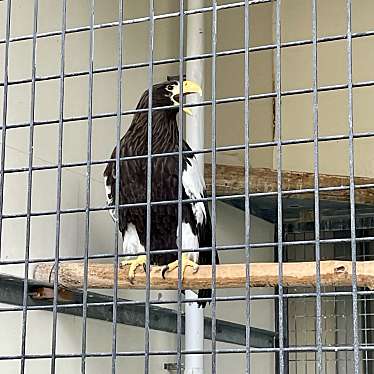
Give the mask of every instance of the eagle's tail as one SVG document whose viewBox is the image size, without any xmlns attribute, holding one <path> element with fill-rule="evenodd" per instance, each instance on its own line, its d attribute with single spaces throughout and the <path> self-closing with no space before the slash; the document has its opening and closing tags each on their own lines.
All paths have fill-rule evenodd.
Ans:
<svg viewBox="0 0 374 374">
<path fill-rule="evenodd" d="M 212 294 L 212 293 L 211 289 L 202 289 L 198 291 L 198 298 L 211 298 Z M 205 308 L 207 301 L 197 301 L 199 307 Z M 211 302 L 209 301 L 208 301 L 209 303 Z"/>
</svg>

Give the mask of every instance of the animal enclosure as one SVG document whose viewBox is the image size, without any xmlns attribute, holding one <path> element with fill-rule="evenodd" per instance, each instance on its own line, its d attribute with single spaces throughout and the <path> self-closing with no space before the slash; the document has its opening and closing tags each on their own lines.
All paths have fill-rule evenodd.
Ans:
<svg viewBox="0 0 374 374">
<path fill-rule="evenodd" d="M 374 165 L 372 157 L 374 130 L 374 4 L 372 0 L 179 0 L 6 0 L 0 1 L 0 346 L 0 370 L 1 374 L 150 373 L 193 373 L 368 374 L 374 371 L 374 336 L 372 272 L 367 271 L 374 260 Z M 184 280 L 181 265 L 162 278 L 155 263 L 151 263 L 155 225 L 151 223 L 153 209 L 172 206 L 177 215 L 164 224 L 164 238 L 176 244 L 156 249 L 160 257 L 170 254 L 182 265 L 183 255 L 190 252 L 183 245 L 184 209 L 204 208 L 211 221 L 204 229 L 209 244 L 198 244 L 192 251 L 206 254 L 211 261 L 194 273 L 187 267 Z M 146 261 L 136 269 L 133 285 L 128 278 L 129 265 L 119 266 L 127 257 L 118 215 L 135 207 L 145 212 L 144 242 L 139 253 Z M 160 112 L 175 111 L 176 148 L 154 152 L 153 120 Z M 145 192 L 145 200 L 122 203 L 120 193 L 134 181 L 121 179 L 121 166 L 132 162 L 146 165 L 137 189 Z M 145 152 L 131 155 L 114 152 L 128 136 L 132 121 L 142 113 L 144 117 Z M 152 163 L 162 159 L 176 161 L 174 197 L 166 187 L 158 190 L 164 197 L 153 200 L 152 190 L 166 181 L 165 173 L 154 173 Z M 199 196 L 189 196 L 185 191 L 183 170 L 194 161 L 206 188 Z M 302 262 L 309 262 L 313 281 L 306 285 L 286 270 Z M 164 83 L 173 101 L 168 105 L 153 105 L 153 85 Z M 209 290 L 204 310 L 196 308 L 196 296 L 186 284 L 199 285 Z M 109 201 L 103 174 L 108 162 L 112 164 L 114 181 Z M 186 80 L 201 87 L 202 94 L 183 96 Z M 324 261 L 346 261 L 347 267 L 333 266 L 325 279 Z M 137 106 L 143 93 L 149 100 L 144 108 Z M 192 186 L 203 185 L 199 178 L 192 178 Z M 230 276 L 236 275 L 236 283 L 230 286 Z M 192 150 L 181 147 L 186 140 Z"/>
</svg>

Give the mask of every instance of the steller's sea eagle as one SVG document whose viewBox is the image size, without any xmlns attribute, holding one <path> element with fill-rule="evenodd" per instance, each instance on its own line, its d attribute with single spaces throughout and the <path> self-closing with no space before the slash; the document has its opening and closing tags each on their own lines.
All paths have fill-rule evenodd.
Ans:
<svg viewBox="0 0 374 374">
<path fill-rule="evenodd" d="M 155 84 L 152 89 L 152 107 L 175 106 L 164 110 L 155 110 L 152 114 L 152 155 L 179 151 L 179 135 L 177 120 L 177 114 L 179 110 L 180 84 L 178 80 L 170 79 L 166 82 Z M 200 264 L 211 264 L 212 251 L 197 251 L 202 247 L 211 247 L 211 222 L 207 202 L 183 202 L 182 209 L 182 250 L 192 250 L 182 255 L 182 276 L 187 266 L 191 266 L 196 273 Z M 151 254 L 155 250 L 177 249 L 178 243 L 178 205 L 174 203 L 159 205 L 152 205 L 151 210 L 150 260 L 152 265 L 163 266 L 162 275 L 178 267 L 177 252 L 159 253 Z M 123 254 L 143 253 L 143 255 L 125 257 L 120 266 L 130 265 L 129 278 L 133 281 L 137 266 L 145 266 L 146 258 L 144 254 L 146 243 L 146 206 L 136 206 L 132 207 L 119 208 L 119 228 L 123 237 Z M 119 204 L 146 203 L 147 158 L 120 160 L 119 175 Z M 151 198 L 152 202 L 178 199 L 178 155 L 156 157 L 152 159 L 152 171 Z M 147 155 L 147 141 L 148 111 L 143 111 L 135 114 L 128 130 L 120 142 L 120 157 Z M 182 177 L 183 199 L 200 199 L 206 196 L 204 180 L 194 154 L 182 154 Z M 107 164 L 104 174 L 108 205 L 113 207 L 116 203 L 115 199 L 116 171 L 115 162 L 111 161 Z M 203 93 L 198 84 L 184 79 L 182 94 Z M 147 89 L 140 98 L 137 109 L 147 109 L 149 100 Z M 211 298 L 211 289 L 198 291 L 199 298 Z M 191 151 L 189 145 L 183 140 L 183 151 Z M 114 220 L 117 220 L 114 208 L 110 212 Z M 114 149 L 110 159 L 116 159 L 116 149 Z M 187 114 L 191 114 L 191 109 L 183 108 Z M 198 306 L 205 306 L 207 302 L 201 301 Z M 215 260 L 218 264 L 218 255 Z"/>
</svg>

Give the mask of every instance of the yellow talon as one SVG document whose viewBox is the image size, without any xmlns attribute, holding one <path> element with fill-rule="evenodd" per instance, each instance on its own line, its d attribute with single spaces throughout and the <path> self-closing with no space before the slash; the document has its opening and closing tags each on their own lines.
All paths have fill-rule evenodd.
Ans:
<svg viewBox="0 0 374 374">
<path fill-rule="evenodd" d="M 181 260 L 182 266 L 182 278 L 183 280 L 184 273 L 187 266 L 189 266 L 193 268 L 193 272 L 195 273 L 199 270 L 199 265 L 188 258 L 188 254 L 184 253 Z M 178 260 L 175 261 L 164 266 L 163 265 L 162 272 L 162 276 L 165 280 L 165 273 L 173 270 L 177 268 L 178 268 L 179 264 Z"/>
<path fill-rule="evenodd" d="M 143 266 L 144 270 L 145 269 L 146 261 L 146 256 L 144 255 L 140 255 L 142 256 L 138 256 L 136 259 L 132 260 L 128 260 L 122 261 L 120 263 L 120 268 L 122 268 L 127 265 L 130 265 L 128 276 L 131 283 L 133 283 L 134 277 L 135 279 L 135 274 L 136 270 L 139 266 Z"/>
</svg>

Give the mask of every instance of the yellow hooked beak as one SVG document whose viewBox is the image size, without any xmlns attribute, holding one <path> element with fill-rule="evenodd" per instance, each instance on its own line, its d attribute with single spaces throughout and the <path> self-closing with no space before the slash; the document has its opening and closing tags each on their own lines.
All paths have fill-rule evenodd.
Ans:
<svg viewBox="0 0 374 374">
<path fill-rule="evenodd" d="M 186 95 L 194 93 L 196 93 L 202 96 L 202 90 L 200 86 L 196 83 L 191 81 L 186 80 L 184 81 L 183 82 L 183 88 L 182 93 L 183 91 L 183 96 Z M 187 108 L 183 107 L 183 111 L 187 114 L 192 116 L 192 112 L 190 108 Z M 178 100 L 180 96 L 180 92 L 178 92 L 173 96 L 177 96 Z"/>
</svg>

